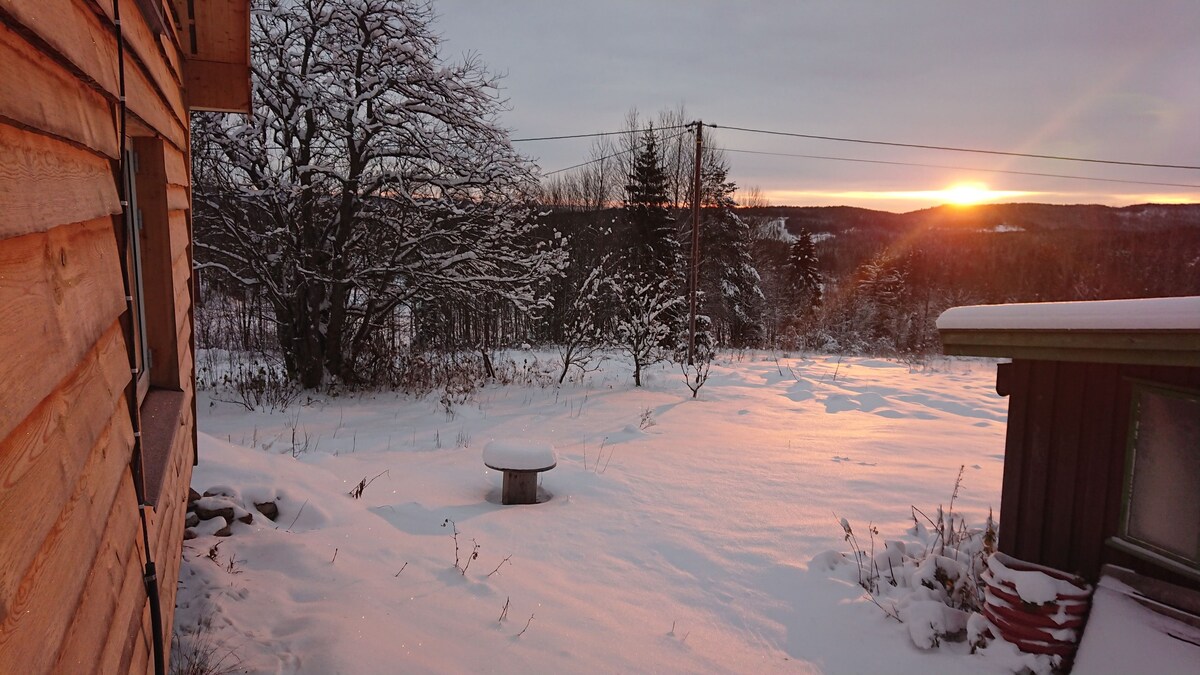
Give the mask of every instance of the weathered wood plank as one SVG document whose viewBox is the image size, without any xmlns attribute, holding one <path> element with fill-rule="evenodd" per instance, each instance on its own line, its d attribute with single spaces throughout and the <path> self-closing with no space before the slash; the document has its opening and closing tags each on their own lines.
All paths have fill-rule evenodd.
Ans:
<svg viewBox="0 0 1200 675">
<path fill-rule="evenodd" d="M 111 158 L 118 158 L 117 128 L 113 109 L 106 98 L 94 89 L 85 85 L 73 74 L 37 50 L 16 33 L 0 23 L 0 63 L 4 63 L 5 75 L 0 80 L 0 114 L 22 124 L 79 143 Z"/>
<path fill-rule="evenodd" d="M 129 664 L 137 644 L 141 613 L 138 608 L 145 606 L 148 601 L 142 581 L 144 558 L 144 551 L 141 537 L 137 535 L 126 562 L 128 574 L 136 574 L 136 582 L 132 585 L 126 586 L 119 598 L 111 619 L 106 628 L 102 649 L 95 654 L 96 666 L 94 672 L 98 675 L 129 672 Z M 121 499 L 126 491 L 132 495 L 134 490 L 131 478 L 123 479 Z"/>
<path fill-rule="evenodd" d="M 1006 446 L 1004 459 L 998 549 L 1015 556 L 1020 548 L 1018 537 L 1020 531 L 1018 524 L 1022 519 L 1024 511 L 1021 499 L 1026 449 L 1026 417 L 1029 405 L 1029 385 L 1031 374 L 1031 361 L 1013 360 L 1010 372 L 1012 392 L 1009 398 L 1008 421 L 1006 436 Z"/>
<path fill-rule="evenodd" d="M 0 123 L 0 205 L 0 240 L 30 233 L 43 231 L 55 226 L 99 218 L 120 212 L 120 203 L 110 162 L 97 155 L 60 141 Z"/>
<path fill-rule="evenodd" d="M 203 4 L 199 3 L 195 4 L 196 33 L 195 56 L 199 58 L 230 63 L 248 63 L 249 15 L 250 3 L 245 0 L 212 0 Z"/>
<path fill-rule="evenodd" d="M 49 45 L 66 61 L 115 99 L 119 94 L 119 81 L 117 75 L 117 43 L 111 20 L 74 0 L 42 0 L 38 2 L 24 2 L 20 0 L 0 0 L 0 8 L 8 11 L 32 33 Z M 126 99 L 129 111 L 143 120 L 179 148 L 187 148 L 186 126 L 187 116 L 178 85 L 171 86 L 176 101 L 163 98 L 170 93 L 166 90 L 160 92 L 154 85 L 153 76 L 144 71 L 140 60 L 127 55 L 125 66 Z M 161 57 L 150 62 L 164 64 Z M 130 6 L 131 14 L 137 14 L 137 10 Z"/>
<path fill-rule="evenodd" d="M 166 178 L 167 184 L 186 188 L 190 183 L 190 167 L 186 154 L 175 147 L 168 146 L 163 149 Z"/>
<path fill-rule="evenodd" d="M 183 211 L 191 209 L 190 196 L 187 188 L 176 185 L 168 185 L 166 191 L 168 209 L 174 211 Z"/>
<path fill-rule="evenodd" d="M 180 313 L 185 313 L 191 309 L 191 286 L 189 282 L 191 277 L 191 262 L 188 256 L 180 255 L 173 261 L 173 278 L 175 298 L 175 305 Z"/>
<path fill-rule="evenodd" d="M 181 429 L 171 450 L 171 466 L 169 479 L 164 495 L 166 503 L 160 520 L 156 554 L 156 560 L 162 561 L 160 579 L 163 590 L 164 598 L 171 598 L 171 603 L 164 602 L 164 609 L 169 604 L 173 607 L 174 588 L 178 575 L 178 557 L 182 547 L 187 491 L 187 485 L 182 482 L 185 465 L 190 470 L 190 433 L 185 429 Z M 170 563 L 174 557 L 174 566 L 164 563 Z M 189 461 L 183 461 L 186 454 Z"/>
<path fill-rule="evenodd" d="M 126 473 L 108 518 L 100 551 L 88 574 L 83 593 L 57 657 L 54 673 L 90 673 L 96 665 L 109 629 L 109 624 L 125 593 L 137 597 L 142 595 L 140 565 L 134 559 L 139 522 L 136 511 L 128 506 L 135 503 L 131 480 Z"/>
<path fill-rule="evenodd" d="M 177 148 L 187 147 L 188 132 L 186 110 L 182 117 L 156 91 L 149 76 L 137 64 L 126 64 L 126 94 L 128 111 L 139 118 Z"/>
<path fill-rule="evenodd" d="M 1079 444 L 1085 455 L 1079 458 L 1081 468 L 1080 481 L 1076 491 L 1076 512 L 1083 515 L 1073 528 L 1070 545 L 1080 556 L 1081 571 L 1087 578 L 1094 578 L 1099 569 L 1104 547 L 1106 496 L 1109 483 L 1109 457 L 1114 451 L 1123 454 L 1124 445 L 1115 448 L 1112 434 L 1116 428 L 1111 421 L 1120 416 L 1116 408 L 1117 388 L 1120 377 L 1120 366 L 1107 364 L 1088 364 L 1083 391 L 1083 406 L 1089 422 L 1082 427 Z"/>
<path fill-rule="evenodd" d="M 1041 547 L 1043 553 L 1042 562 L 1058 569 L 1074 573 L 1081 573 L 1081 552 L 1071 547 L 1071 534 L 1080 519 L 1074 509 L 1076 491 L 1081 489 L 1079 458 L 1081 454 L 1080 441 L 1081 427 L 1090 423 L 1089 412 L 1083 409 L 1087 364 L 1071 363 L 1060 363 L 1057 368 L 1054 404 L 1055 416 L 1047 469 L 1046 499 Z"/>
<path fill-rule="evenodd" d="M 0 354 L 6 355 L 0 362 L 0 438 L 4 438 L 42 400 L 52 393 L 125 309 L 120 263 L 110 219 L 102 219 L 60 227 L 46 232 L 0 241 Z"/>
<path fill-rule="evenodd" d="M 191 433 L 190 399 L 184 406 L 183 425 L 172 450 L 172 465 L 169 472 L 168 485 L 164 486 L 164 493 L 168 508 L 159 517 L 158 547 L 156 553 L 158 564 L 163 612 L 165 625 L 173 625 L 174 612 L 183 547 L 184 516 L 186 511 L 187 495 L 192 470 Z"/>
<path fill-rule="evenodd" d="M 131 52 L 141 61 L 146 64 L 157 86 L 169 95 L 173 93 L 179 104 L 178 108 L 182 110 L 182 71 L 178 68 L 179 60 L 175 49 L 166 47 L 148 23 L 142 12 L 135 6 L 126 7 L 123 3 L 122 8 L 122 31 L 126 46 L 127 53 Z M 111 0 L 91 0 L 94 6 L 101 11 L 111 27 L 113 19 L 113 4 Z"/>
<path fill-rule="evenodd" d="M 1029 406 L 1026 415 L 1026 447 L 1023 459 L 1022 504 L 1022 516 L 1015 526 L 1019 529 L 1021 542 L 1025 547 L 1016 556 L 1026 560 L 1043 560 L 1042 535 L 1045 523 L 1048 485 L 1047 472 L 1053 447 L 1054 423 L 1058 362 L 1039 362 L 1032 363 Z"/>
<path fill-rule="evenodd" d="M 23 0 L 0 0 L 0 9 L 10 14 L 29 31 L 55 51 L 103 90 L 115 97 L 119 91 L 116 43 L 111 27 L 92 11 L 80 11 L 81 7 L 72 0 L 41 0 L 34 2 Z"/>
<path fill-rule="evenodd" d="M 192 367 L 194 363 L 194 354 L 192 354 L 192 346 L 186 341 L 192 334 L 192 318 L 185 314 L 179 327 L 179 371 L 181 386 L 180 388 L 186 392 L 192 392 Z"/>
<path fill-rule="evenodd" d="M 251 80 L 249 66 L 245 63 L 230 63 L 198 59 L 189 59 L 187 63 L 187 85 L 188 107 L 194 110 L 219 112 L 248 113 L 251 108 Z"/>
<path fill-rule="evenodd" d="M 21 664 L 25 673 L 46 673 L 53 663 L 72 616 L 62 608 L 76 606 L 86 577 L 79 570 L 89 568 L 96 555 L 123 473 L 128 471 L 129 450 L 133 442 L 132 428 L 124 404 L 118 404 L 110 424 L 90 454 L 84 480 L 80 480 L 35 559 L 13 594 L 3 596 L 6 603 L 0 628 L 0 662 Z M 136 500 L 130 499 L 129 508 L 136 510 Z"/>
<path fill-rule="evenodd" d="M 0 518 L 0 598 L 11 597 L 24 572 L 29 568 L 55 523 L 62 505 L 69 500 L 89 460 L 89 454 L 108 425 L 130 376 L 119 322 L 115 322 L 94 349 L 55 393 L 36 408 L 0 445 L 0 513 L 23 513 L 22 518 Z M 38 509 L 29 509 L 28 504 L 40 504 Z"/>
<path fill-rule="evenodd" d="M 127 672 L 134 675 L 140 674 L 153 675 L 153 665 L 150 658 L 151 650 L 149 644 L 148 619 L 144 619 L 140 625 L 138 636 L 134 641 L 130 664 Z M 140 615 L 148 615 L 149 611 L 147 607 Z"/>
<path fill-rule="evenodd" d="M 169 211 L 169 217 L 170 260 L 172 265 L 178 267 L 182 256 L 186 253 L 190 244 L 189 225 L 186 211 Z M 189 261 L 184 269 L 191 270 Z"/>
<path fill-rule="evenodd" d="M 1109 479 L 1104 510 L 1104 538 L 1117 535 L 1120 529 L 1120 515 L 1122 510 L 1126 477 L 1127 443 L 1130 428 L 1133 400 L 1133 384 L 1129 378 L 1133 377 L 1170 382 L 1158 376 L 1158 370 L 1169 371 L 1151 367 L 1122 366 L 1119 370 L 1120 375 L 1114 384 L 1114 405 L 1113 414 L 1109 421 L 1108 442 L 1110 449 L 1104 454 Z"/>
</svg>

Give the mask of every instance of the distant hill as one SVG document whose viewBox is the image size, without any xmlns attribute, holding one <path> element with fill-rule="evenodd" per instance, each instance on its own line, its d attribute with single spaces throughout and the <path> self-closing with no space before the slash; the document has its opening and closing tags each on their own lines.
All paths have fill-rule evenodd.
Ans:
<svg viewBox="0 0 1200 675">
<path fill-rule="evenodd" d="M 1200 228 L 1200 204 L 1145 204 L 1123 207 L 1112 207 L 1097 205 L 1056 205 L 1027 203 L 962 206 L 944 205 L 901 214 L 847 206 L 825 207 L 762 207 L 741 210 L 744 214 L 787 219 L 787 230 L 793 234 L 803 228 L 813 232 L 841 233 L 853 229 L 874 229 L 891 230 L 895 233 L 917 230 L 944 229 L 1000 232 L 1079 229 L 1139 232 L 1179 228 Z"/>
</svg>

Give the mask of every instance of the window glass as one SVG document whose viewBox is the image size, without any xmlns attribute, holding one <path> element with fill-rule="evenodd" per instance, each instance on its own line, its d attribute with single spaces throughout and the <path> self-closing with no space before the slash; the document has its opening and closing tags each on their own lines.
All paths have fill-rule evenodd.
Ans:
<svg viewBox="0 0 1200 675">
<path fill-rule="evenodd" d="M 1189 562 L 1194 566 L 1200 561 L 1200 396 L 1159 389 L 1141 388 L 1136 393 L 1135 429 L 1131 459 L 1131 476 L 1127 509 L 1126 536 Z"/>
</svg>

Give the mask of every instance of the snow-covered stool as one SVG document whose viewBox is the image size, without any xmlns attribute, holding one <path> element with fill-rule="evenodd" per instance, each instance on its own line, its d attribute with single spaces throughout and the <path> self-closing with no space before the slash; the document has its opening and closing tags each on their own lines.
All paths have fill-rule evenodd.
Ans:
<svg viewBox="0 0 1200 675">
<path fill-rule="evenodd" d="M 537 474 L 552 469 L 556 466 L 556 455 L 552 446 L 510 441 L 490 441 L 483 451 L 483 461 L 488 468 L 503 472 L 502 504 L 536 504 L 537 488 Z"/>
</svg>

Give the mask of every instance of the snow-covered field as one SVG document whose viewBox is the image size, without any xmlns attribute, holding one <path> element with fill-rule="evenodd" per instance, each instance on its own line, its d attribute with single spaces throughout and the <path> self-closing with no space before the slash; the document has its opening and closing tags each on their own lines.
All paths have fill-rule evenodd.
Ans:
<svg viewBox="0 0 1200 675">
<path fill-rule="evenodd" d="M 846 575 L 809 562 L 826 551 L 849 551 L 838 518 L 846 518 L 865 545 L 869 523 L 879 528 L 878 545 L 912 527 L 910 504 L 929 512 L 948 501 L 961 465 L 966 467 L 955 508 L 971 524 L 982 524 L 990 508 L 999 509 L 1006 401 L 994 393 L 995 365 L 982 360 L 939 360 L 918 368 L 873 358 L 724 356 L 695 401 L 675 366 L 655 366 L 642 389 L 634 389 L 629 367 L 618 359 L 564 387 L 487 386 L 448 410 L 436 395 L 418 399 L 392 394 L 320 399 L 274 414 L 250 413 L 210 392 L 200 392 L 200 460 L 192 485 L 199 491 L 226 485 L 247 503 L 278 496 L 279 518 L 234 525 L 232 537 L 201 536 L 186 542 L 176 629 L 185 642 L 201 623 L 209 624 L 208 638 L 236 654 L 251 673 L 528 672 L 755 672 L 900 673 L 1005 672 L 1003 664 L 957 643 L 924 652 L 914 646 L 905 627 L 885 616 Z M 481 451 L 493 439 L 554 445 L 558 467 L 541 475 L 542 504 L 500 506 L 501 475 L 483 466 Z M 358 500 L 348 494 L 365 478 L 369 482 Z M 553 355 L 541 353 L 539 363 L 552 370 Z"/>
</svg>

